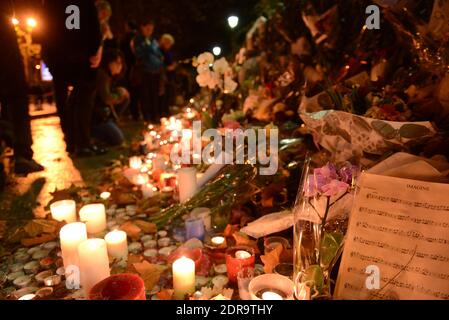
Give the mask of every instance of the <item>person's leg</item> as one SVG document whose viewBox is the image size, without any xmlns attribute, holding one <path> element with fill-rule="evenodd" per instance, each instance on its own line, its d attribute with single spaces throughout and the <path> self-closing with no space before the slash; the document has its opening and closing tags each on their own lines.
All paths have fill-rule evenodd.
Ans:
<svg viewBox="0 0 449 320">
<path fill-rule="evenodd" d="M 92 136 L 101 141 L 111 146 L 117 146 L 123 144 L 124 140 L 124 136 L 122 130 L 118 127 L 116 123 L 111 120 L 101 124 L 95 125 L 92 129 Z"/>
<path fill-rule="evenodd" d="M 71 141 L 71 135 L 69 130 L 70 126 L 66 118 L 67 114 L 68 92 L 69 81 L 67 80 L 67 76 L 66 71 L 62 66 L 58 65 L 52 65 L 51 70 L 50 68 L 53 78 L 54 92 L 57 111 L 60 121 L 61 128 L 64 134 L 65 139 L 66 143 L 66 148 L 69 153 L 74 151 L 73 141 Z"/>
<path fill-rule="evenodd" d="M 37 171 L 43 170 L 43 167 L 38 164 L 33 160 L 33 150 L 31 149 L 32 141 L 29 112 L 28 107 L 27 88 L 22 58 L 19 49 L 15 32 L 9 21 L 3 15 L 0 19 L 0 41 L 3 45 L 2 52 L 0 56 L 0 93 L 1 99 L 4 103 L 8 119 L 12 125 L 14 133 L 14 152 L 16 161 L 15 166 L 16 173 L 25 174 Z"/>
<path fill-rule="evenodd" d="M 150 111 L 151 121 L 156 122 L 160 121 L 159 120 L 161 115 L 160 111 L 159 98 L 160 75 L 161 74 L 157 73 L 155 74 L 151 74 L 149 86 L 150 104 Z"/>
<path fill-rule="evenodd" d="M 150 121 L 151 119 L 151 97 L 150 95 L 151 75 L 145 72 L 142 76 L 142 81 L 140 89 L 140 93 L 141 107 L 143 115 L 145 121 Z"/>
<path fill-rule="evenodd" d="M 130 99 L 130 112 L 133 119 L 133 120 L 138 121 L 140 117 L 139 106 L 139 88 L 135 86 L 131 86 L 129 87 Z"/>
</svg>

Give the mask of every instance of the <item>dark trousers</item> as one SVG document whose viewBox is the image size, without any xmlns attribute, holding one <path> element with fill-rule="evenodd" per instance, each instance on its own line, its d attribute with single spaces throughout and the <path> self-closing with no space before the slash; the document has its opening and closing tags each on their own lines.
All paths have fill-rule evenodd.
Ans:
<svg viewBox="0 0 449 320">
<path fill-rule="evenodd" d="M 89 147 L 91 143 L 91 135 L 92 115 L 94 106 L 97 70 L 88 68 L 88 62 L 84 63 L 78 63 L 56 62 L 50 60 L 48 63 L 54 79 L 53 79 L 55 94 L 55 98 L 58 114 L 61 120 L 61 126 L 64 133 L 68 151 Z M 68 92 L 69 84 L 73 87 L 72 92 Z"/>
<path fill-rule="evenodd" d="M 16 157 L 23 157 L 30 160 L 33 156 L 33 152 L 31 148 L 32 142 L 28 104 L 26 79 L 25 78 L 23 62 L 19 49 L 15 32 L 8 18 L 0 15 L 0 42 L 2 46 L 0 57 L 0 98 L 2 114 L 11 125 L 13 130 L 14 138 L 14 152 Z"/>
<path fill-rule="evenodd" d="M 142 76 L 141 91 L 140 89 L 141 105 L 142 111 L 145 121 L 151 121 L 155 122 L 159 121 L 160 113 L 159 109 L 160 107 L 159 103 L 160 73 L 146 73 L 144 72 Z"/>
</svg>

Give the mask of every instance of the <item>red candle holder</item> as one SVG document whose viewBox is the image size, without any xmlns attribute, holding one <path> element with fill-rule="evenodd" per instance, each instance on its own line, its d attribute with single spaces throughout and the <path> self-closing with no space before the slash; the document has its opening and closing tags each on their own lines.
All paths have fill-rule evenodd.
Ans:
<svg viewBox="0 0 449 320">
<path fill-rule="evenodd" d="M 109 277 L 96 284 L 89 292 L 89 300 L 146 300 L 144 281 L 138 276 L 134 274 L 118 274 Z"/>
<path fill-rule="evenodd" d="M 233 247 L 226 250 L 226 264 L 228 277 L 231 282 L 237 282 L 237 276 L 238 272 L 244 268 L 252 267 L 253 268 L 255 264 L 255 251 L 253 248 L 245 246 L 236 246 L 238 247 Z M 249 255 L 247 257 L 246 254 L 240 255 L 245 252 Z"/>
</svg>

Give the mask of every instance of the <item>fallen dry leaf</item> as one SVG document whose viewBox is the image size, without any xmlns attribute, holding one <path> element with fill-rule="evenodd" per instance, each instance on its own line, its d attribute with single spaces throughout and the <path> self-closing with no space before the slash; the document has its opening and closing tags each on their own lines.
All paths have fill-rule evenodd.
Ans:
<svg viewBox="0 0 449 320">
<path fill-rule="evenodd" d="M 280 257 L 282 253 L 283 249 L 283 245 L 278 245 L 280 246 L 277 246 L 271 251 L 267 254 L 261 256 L 261 259 L 264 264 L 264 272 L 267 273 L 272 273 L 274 268 L 280 263 Z"/>
<path fill-rule="evenodd" d="M 134 263 L 133 265 L 137 272 L 141 276 L 144 281 L 145 285 L 146 290 L 151 290 L 159 281 L 162 270 L 156 265 L 152 264 L 145 260 L 142 262 Z"/>
<path fill-rule="evenodd" d="M 249 239 L 246 235 L 240 232 L 235 232 L 234 231 L 233 236 L 236 242 L 236 246 L 246 246 L 250 247 L 254 249 L 256 254 L 260 253 L 257 245 L 257 242 L 258 241 Z"/>
<path fill-rule="evenodd" d="M 55 240 L 57 237 L 56 235 L 50 234 L 46 234 L 41 236 L 31 238 L 27 238 L 21 239 L 21 242 L 23 246 L 28 247 L 34 246 L 47 242 Z"/>
<path fill-rule="evenodd" d="M 226 237 L 230 237 L 238 230 L 238 226 L 236 225 L 234 225 L 228 224 L 225 229 L 223 233 L 223 236 Z"/>
<path fill-rule="evenodd" d="M 158 300 L 172 300 L 173 294 L 174 294 L 174 290 L 170 289 L 164 289 L 157 293 Z"/>
<path fill-rule="evenodd" d="M 135 219 L 134 224 L 146 233 L 148 234 L 151 233 L 155 233 L 157 232 L 157 228 L 156 224 L 149 222 L 148 222 L 141 220 L 136 220 Z"/>
<path fill-rule="evenodd" d="M 120 226 L 120 230 L 125 231 L 130 238 L 135 241 L 139 240 L 141 231 L 142 231 L 137 225 L 130 221 L 127 221 Z"/>
</svg>

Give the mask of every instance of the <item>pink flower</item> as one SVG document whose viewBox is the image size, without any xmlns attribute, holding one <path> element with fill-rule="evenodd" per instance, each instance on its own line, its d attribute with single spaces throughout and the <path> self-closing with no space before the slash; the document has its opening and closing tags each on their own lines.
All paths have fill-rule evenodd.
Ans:
<svg viewBox="0 0 449 320">
<path fill-rule="evenodd" d="M 329 184 L 323 185 L 321 189 L 323 193 L 323 195 L 328 196 L 335 196 L 343 193 L 347 191 L 349 187 L 350 186 L 346 183 L 335 179 L 331 181 L 330 182 Z"/>
</svg>

